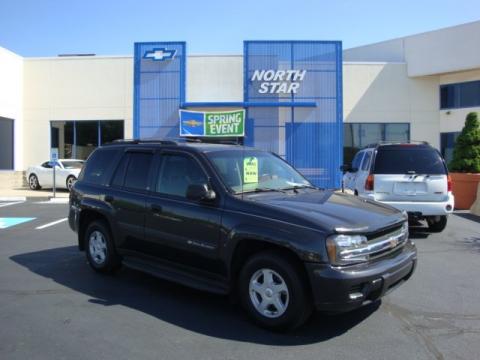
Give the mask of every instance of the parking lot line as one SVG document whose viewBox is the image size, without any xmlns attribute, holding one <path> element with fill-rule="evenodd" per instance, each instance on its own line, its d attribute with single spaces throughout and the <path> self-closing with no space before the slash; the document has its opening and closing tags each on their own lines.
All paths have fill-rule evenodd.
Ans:
<svg viewBox="0 0 480 360">
<path fill-rule="evenodd" d="M 0 203 L 0 208 L 3 207 L 5 207 L 17 204 L 23 203 L 25 201 L 14 201 L 16 202 L 12 202 Z"/>
<path fill-rule="evenodd" d="M 69 218 L 64 218 L 57 220 L 50 223 L 49 223 L 36 227 L 37 230 L 40 230 L 48 227 L 53 226 L 62 222 L 66 221 Z"/>
</svg>

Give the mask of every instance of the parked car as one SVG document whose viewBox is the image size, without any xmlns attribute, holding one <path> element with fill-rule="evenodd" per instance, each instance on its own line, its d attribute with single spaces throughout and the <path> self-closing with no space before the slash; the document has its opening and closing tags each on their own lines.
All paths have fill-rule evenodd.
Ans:
<svg viewBox="0 0 480 360">
<path fill-rule="evenodd" d="M 56 162 L 55 177 L 55 184 L 57 188 L 64 188 L 70 191 L 77 178 L 85 161 L 76 159 L 61 159 Z M 49 160 L 39 165 L 29 167 L 26 173 L 26 176 L 30 189 L 35 190 L 43 188 L 53 188 L 53 165 Z"/>
<path fill-rule="evenodd" d="M 344 176 L 344 184 L 346 188 L 354 191 L 355 195 L 384 203 L 407 212 L 412 219 L 426 220 L 430 230 L 434 232 L 441 232 L 446 227 L 448 214 L 452 213 L 454 206 L 454 197 L 452 193 L 452 185 L 445 162 L 438 150 L 426 143 L 393 143 L 389 144 L 377 144 L 368 146 L 357 153 Z"/>
<path fill-rule="evenodd" d="M 78 235 L 78 248 L 85 252 L 88 263 L 97 272 L 113 272 L 122 264 L 158 277 L 203 290 L 224 294 L 241 303 L 250 317 L 259 325 L 274 330 L 292 329 L 304 323 L 314 309 L 331 312 L 348 311 L 377 300 L 410 277 L 414 271 L 417 257 L 415 245 L 409 240 L 407 216 L 394 208 L 348 195 L 316 188 L 284 160 L 272 153 L 239 146 L 161 140 L 157 141 L 126 141 L 98 148 L 89 158 L 70 194 L 69 225 Z"/>
</svg>

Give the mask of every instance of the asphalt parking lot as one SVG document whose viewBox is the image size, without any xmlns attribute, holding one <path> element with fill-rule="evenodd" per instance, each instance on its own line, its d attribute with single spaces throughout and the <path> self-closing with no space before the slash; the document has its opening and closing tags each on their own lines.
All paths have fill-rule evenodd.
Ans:
<svg viewBox="0 0 480 360">
<path fill-rule="evenodd" d="M 0 359 L 273 359 L 480 359 L 480 219 L 465 213 L 452 215 L 446 230 L 440 234 L 427 234 L 420 226 L 412 233 L 420 253 L 417 271 L 409 281 L 378 303 L 347 314 L 332 316 L 316 314 L 307 325 L 291 334 L 273 334 L 251 325 L 237 306 L 231 305 L 227 298 L 193 290 L 128 269 L 122 269 L 114 276 L 99 275 L 90 270 L 83 254 L 76 249 L 76 237 L 65 220 L 68 205 L 31 202 L 0 203 Z"/>
</svg>

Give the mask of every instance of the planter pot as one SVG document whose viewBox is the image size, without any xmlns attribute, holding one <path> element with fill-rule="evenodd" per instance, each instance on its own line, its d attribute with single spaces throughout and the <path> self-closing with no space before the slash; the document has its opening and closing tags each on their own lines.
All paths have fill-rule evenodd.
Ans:
<svg viewBox="0 0 480 360">
<path fill-rule="evenodd" d="M 450 173 L 452 181 L 452 191 L 455 197 L 455 208 L 463 210 L 469 210 L 476 198 L 477 188 L 480 181 L 480 173 Z"/>
</svg>

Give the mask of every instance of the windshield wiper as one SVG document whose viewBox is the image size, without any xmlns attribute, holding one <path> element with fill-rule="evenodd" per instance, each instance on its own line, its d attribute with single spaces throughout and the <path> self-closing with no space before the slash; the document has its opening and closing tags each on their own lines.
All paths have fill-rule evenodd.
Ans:
<svg viewBox="0 0 480 360">
<path fill-rule="evenodd" d="M 269 192 L 278 192 L 285 193 L 287 192 L 283 190 L 285 189 L 266 188 L 256 188 L 253 190 L 244 191 L 241 193 L 252 193 Z"/>
<path fill-rule="evenodd" d="M 296 192 L 297 192 L 298 189 L 307 188 L 311 189 L 315 189 L 317 190 L 318 188 L 314 186 L 305 184 L 300 184 L 302 185 L 297 185 L 290 187 L 286 188 L 282 188 L 282 190 L 292 190 Z"/>
</svg>

